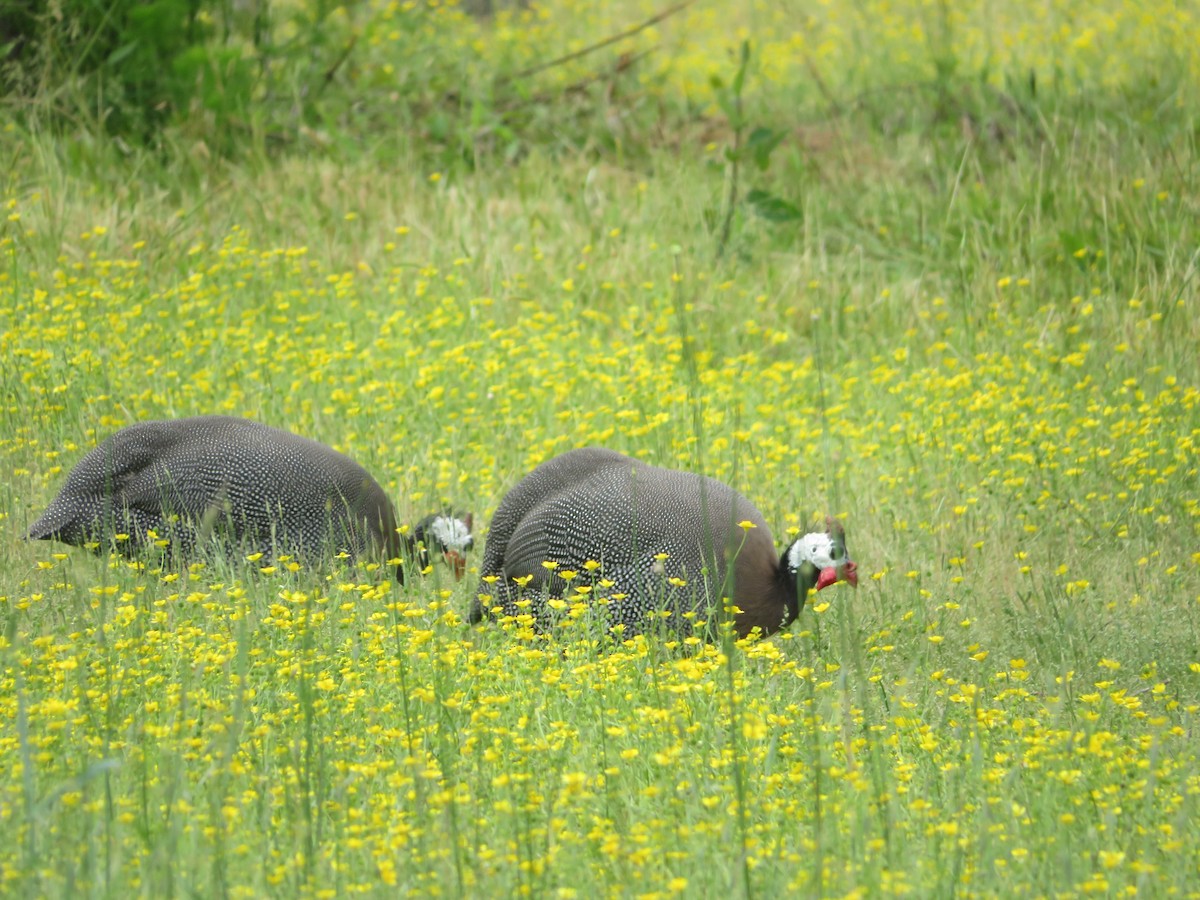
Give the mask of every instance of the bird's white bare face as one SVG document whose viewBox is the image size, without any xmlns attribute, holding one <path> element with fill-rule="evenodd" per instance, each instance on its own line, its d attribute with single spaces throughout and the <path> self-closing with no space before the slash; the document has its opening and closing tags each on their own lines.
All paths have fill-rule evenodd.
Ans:
<svg viewBox="0 0 1200 900">
<path fill-rule="evenodd" d="M 460 552 L 470 547 L 472 543 L 472 537 L 469 525 L 460 519 L 449 516 L 437 516 L 429 526 L 429 532 L 445 550 Z"/>
<path fill-rule="evenodd" d="M 857 586 L 856 565 L 849 557 L 840 527 L 834 532 L 817 532 L 807 534 L 794 542 L 787 554 L 788 566 L 793 573 L 797 572 L 805 562 L 811 563 L 819 572 L 816 588 L 820 590 L 839 581 L 846 581 L 852 585 Z"/>
<path fill-rule="evenodd" d="M 811 563 L 820 570 L 844 566 L 849 560 L 844 541 L 827 533 L 818 532 L 806 534 L 794 543 L 788 554 L 788 564 L 794 572 L 806 561 Z"/>
</svg>

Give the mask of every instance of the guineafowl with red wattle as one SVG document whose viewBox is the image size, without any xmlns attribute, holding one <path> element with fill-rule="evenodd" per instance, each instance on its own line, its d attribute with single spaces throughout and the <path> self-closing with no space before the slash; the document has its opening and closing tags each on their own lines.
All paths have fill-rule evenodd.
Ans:
<svg viewBox="0 0 1200 900">
<path fill-rule="evenodd" d="M 856 566 L 847 553 L 844 528 L 828 519 L 825 531 L 801 535 L 779 553 L 762 514 L 748 499 L 714 478 L 652 466 L 612 450 L 590 447 L 570 451 L 540 464 L 504 497 L 491 522 L 470 620 L 532 613 L 539 628 L 549 619 L 546 600 L 565 596 L 604 604 L 609 624 L 625 637 L 647 630 L 653 620 L 678 633 L 690 633 L 696 620 L 715 622 L 724 598 L 732 599 L 735 632 L 742 637 L 757 629 L 763 636 L 789 626 L 797 618 L 811 588 L 819 590 L 840 581 L 857 584 Z M 570 581 L 561 577 L 565 571 L 577 573 Z"/>
</svg>

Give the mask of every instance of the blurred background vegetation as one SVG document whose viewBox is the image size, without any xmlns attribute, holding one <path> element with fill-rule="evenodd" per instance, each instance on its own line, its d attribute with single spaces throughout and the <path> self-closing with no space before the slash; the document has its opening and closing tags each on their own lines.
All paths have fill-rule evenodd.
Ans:
<svg viewBox="0 0 1200 900">
<path fill-rule="evenodd" d="M 0 6 L 0 80 L 7 117 L 29 129 L 50 129 L 62 137 L 103 132 L 124 152 L 180 146 L 231 157 L 291 150 L 377 149 L 384 134 L 390 152 L 416 149 L 440 157 L 439 166 L 515 159 L 535 146 L 625 154 L 694 136 L 678 130 L 690 123 L 702 138 L 720 135 L 712 120 L 743 40 L 755 43 L 750 75 L 773 88 L 754 99 L 757 116 L 791 126 L 858 117 L 887 132 L 942 125 L 977 131 L 1001 144 L 1045 127 L 1040 119 L 1064 101 L 1128 110 L 1131 98 L 1147 117 L 1187 105 L 1198 70 L 1194 16 L 1188 4 L 952 4 L 937 0 L 748 4 L 614 2 L 542 4 L 477 0 L 468 3 L 299 0 L 8 0 Z"/>
</svg>

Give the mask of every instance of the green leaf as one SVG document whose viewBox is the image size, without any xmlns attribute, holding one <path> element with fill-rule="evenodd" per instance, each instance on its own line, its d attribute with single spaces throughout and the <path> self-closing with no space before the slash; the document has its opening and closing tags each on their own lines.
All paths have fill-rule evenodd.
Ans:
<svg viewBox="0 0 1200 900">
<path fill-rule="evenodd" d="M 779 145 L 786 136 L 784 132 L 777 132 L 769 128 L 759 126 L 752 131 L 745 146 L 746 151 L 759 169 L 765 171 L 769 165 L 771 154 Z"/>
<path fill-rule="evenodd" d="M 750 55 L 750 46 L 748 40 L 743 40 L 740 50 L 740 59 L 739 66 L 732 84 L 731 89 L 734 94 L 739 96 L 742 92 L 743 88 Z"/>
<path fill-rule="evenodd" d="M 737 116 L 736 104 L 727 90 L 723 90 L 715 93 L 716 99 L 720 107 L 733 128 L 737 128 L 736 120 Z"/>
<path fill-rule="evenodd" d="M 107 65 L 114 66 L 127 57 L 138 48 L 138 40 L 133 40 L 113 51 L 107 59 Z"/>
<path fill-rule="evenodd" d="M 753 189 L 747 195 L 746 200 L 758 216 L 772 222 L 781 223 L 800 220 L 803 215 L 800 209 L 790 202 L 759 189 Z"/>
</svg>

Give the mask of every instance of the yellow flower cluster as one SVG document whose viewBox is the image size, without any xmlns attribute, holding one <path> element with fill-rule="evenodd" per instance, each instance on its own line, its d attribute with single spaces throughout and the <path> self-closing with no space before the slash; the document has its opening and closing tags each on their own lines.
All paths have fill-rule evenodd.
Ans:
<svg viewBox="0 0 1200 900">
<path fill-rule="evenodd" d="M 43 594 L 21 597 L 16 644 L 5 639 L 0 713 L 15 725 L 0 738 L 0 758 L 10 776 L 0 788 L 0 811 L 13 837 L 0 852 L 0 882 L 9 893 L 63 889 L 63 868 L 29 868 L 39 851 L 71 865 L 75 887 L 100 888 L 108 877 L 93 856 L 105 848 L 122 859 L 120 880 L 156 893 L 174 884 L 249 896 L 277 890 L 352 893 L 399 886 L 416 894 L 461 887 L 539 893 L 627 884 L 668 892 L 736 840 L 767 883 L 789 892 L 845 892 L 868 881 L 897 894 L 953 880 L 969 892 L 1004 869 L 1006 883 L 1033 892 L 1054 865 L 1072 872 L 1077 892 L 1099 877 L 1111 885 L 1183 885 L 1196 844 L 1186 817 L 1200 783 L 1197 754 L 1189 736 L 1200 705 L 1185 705 L 1155 672 L 1143 672 L 1132 690 L 1114 685 L 1115 661 L 1032 684 L 1028 663 L 1017 658 L 958 677 L 945 669 L 909 678 L 884 675 L 854 653 L 834 663 L 810 633 L 739 646 L 736 666 L 719 646 L 696 645 L 688 656 L 640 638 L 606 651 L 589 638 L 545 644 L 465 631 L 446 590 L 402 600 L 376 585 L 336 579 L 314 591 L 283 580 L 220 583 L 199 563 L 184 575 L 187 592 L 116 565 L 102 586 L 50 585 Z M 53 604 L 71 604 L 79 632 L 55 635 Z M 953 873 L 940 862 L 946 855 L 961 860 Z M 904 845 L 924 852 L 895 858 Z"/>
<path fill-rule="evenodd" d="M 1184 628 L 1079 672 L 1059 644 L 1129 627 L 1142 614 L 1196 621 L 1197 563 L 1178 551 L 1197 524 L 1197 390 L 1160 365 L 1130 377 L 1068 309 L 1021 321 L 1005 314 L 1021 284 L 1001 285 L 982 325 L 1005 340 L 967 352 L 938 297 L 924 300 L 914 328 L 864 356 L 818 334 L 812 357 L 780 352 L 810 315 L 805 292 L 785 311 L 739 296 L 763 313 L 721 328 L 668 286 L 577 266 L 578 293 L 526 301 L 539 249 L 515 246 L 498 297 L 480 296 L 454 264 L 395 265 L 374 275 L 329 271 L 302 248 L 262 249 L 240 230 L 216 246 L 195 246 L 182 277 L 151 276 L 135 257 L 93 258 L 0 278 L 0 347 L 10 363 L 1 450 L 16 491 L 47 499 L 85 448 L 129 419 L 221 409 L 286 423 L 354 454 L 409 506 L 451 501 L 487 510 L 522 472 L 561 449 L 598 441 L 676 466 L 696 463 L 744 487 L 781 526 L 806 527 L 824 496 L 856 511 L 849 537 L 870 578 L 853 605 L 823 597 L 790 634 L 738 648 L 637 638 L 607 650 L 584 616 L 590 573 L 578 573 L 555 640 L 536 635 L 517 617 L 499 629 L 465 630 L 466 593 L 430 582 L 401 593 L 363 572 L 195 563 L 184 571 L 49 551 L 0 598 L 0 717 L 13 724 L 0 738 L 0 817 L 13 837 L 0 850 L 0 886 L 6 893 L 100 890 L 113 880 L 149 891 L 350 893 L 388 888 L 589 895 L 632 883 L 660 896 L 727 883 L 734 875 L 695 871 L 736 844 L 756 882 L 788 893 L 844 893 L 868 883 L 885 893 L 988 889 L 999 871 L 1011 889 L 1037 891 L 1051 873 L 1075 892 L 1187 886 L 1197 841 L 1187 825 L 1200 783 L 1194 646 Z M 1153 346 L 1163 322 L 1137 303 L 1120 310 L 1131 354 Z M 1135 566 L 1138 593 L 1130 599 L 1129 572 L 1106 561 L 1158 542 Z M 1024 617 L 1066 621 L 1059 635 L 1029 634 Z M 836 314 L 853 331 L 864 314 L 848 306 Z M 1177 525 L 1179 541 L 1145 539 Z"/>
</svg>

